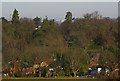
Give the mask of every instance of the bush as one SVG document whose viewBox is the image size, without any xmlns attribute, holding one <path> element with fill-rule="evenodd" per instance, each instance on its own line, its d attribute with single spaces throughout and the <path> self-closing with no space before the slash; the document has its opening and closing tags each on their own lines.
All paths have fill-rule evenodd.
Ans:
<svg viewBox="0 0 120 81">
<path fill-rule="evenodd" d="M 92 44 L 91 47 L 93 49 L 97 49 L 101 48 L 101 46 L 94 44 Z"/>
<path fill-rule="evenodd" d="M 18 72 L 14 74 L 16 78 L 17 77 L 22 77 L 22 72 L 18 71 L 20 72 Z"/>
<path fill-rule="evenodd" d="M 41 70 L 41 77 L 45 77 L 47 72 L 47 69 L 44 67 L 42 67 Z"/>
<path fill-rule="evenodd" d="M 65 72 L 64 71 L 60 71 L 57 75 L 58 76 L 65 76 Z"/>
<path fill-rule="evenodd" d="M 107 46 L 105 47 L 106 49 L 107 50 L 113 53 L 115 57 L 118 57 L 118 55 L 120 51 L 117 47 L 111 46 Z"/>
<path fill-rule="evenodd" d="M 78 76 L 83 75 L 87 74 L 87 68 L 84 66 L 82 66 L 77 73 L 77 75 L 80 75 Z"/>
</svg>

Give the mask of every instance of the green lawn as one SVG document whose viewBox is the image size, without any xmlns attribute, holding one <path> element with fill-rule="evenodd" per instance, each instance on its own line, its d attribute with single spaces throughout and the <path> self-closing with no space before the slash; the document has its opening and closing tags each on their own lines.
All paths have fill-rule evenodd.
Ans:
<svg viewBox="0 0 120 81">
<path fill-rule="evenodd" d="M 104 80 L 97 79 L 87 78 L 76 78 L 72 77 L 58 78 L 42 78 L 36 77 L 38 78 L 2 78 L 2 81 L 106 81 Z M 108 81 L 109 81 L 109 80 L 108 79 Z"/>
<path fill-rule="evenodd" d="M 93 78 L 82 78 L 72 77 L 68 77 L 56 78 L 50 78 L 38 77 L 29 78 L 23 77 L 18 78 L 14 77 L 9 77 L 11 78 L 1 78 L 4 79 L 92 79 L 93 81 Z M 94 78 L 94 80 L 95 80 L 95 79 Z"/>
</svg>

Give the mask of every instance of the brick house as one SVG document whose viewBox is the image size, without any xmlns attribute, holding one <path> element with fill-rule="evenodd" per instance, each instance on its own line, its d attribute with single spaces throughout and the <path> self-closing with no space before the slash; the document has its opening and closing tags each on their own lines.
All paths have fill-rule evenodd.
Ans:
<svg viewBox="0 0 120 81">
<path fill-rule="evenodd" d="M 98 54 L 91 56 L 90 61 L 90 65 L 89 63 L 88 68 L 92 68 L 93 66 L 97 66 L 98 64 L 99 58 L 99 54 Z"/>
<path fill-rule="evenodd" d="M 44 59 L 40 65 L 41 67 L 45 66 L 46 67 L 53 63 L 53 62 L 57 60 L 55 59 L 45 59 L 45 61 Z"/>
<path fill-rule="evenodd" d="M 45 61 L 44 59 L 40 65 L 42 67 L 46 67 L 47 69 L 46 77 L 52 77 L 54 72 L 53 70 L 54 70 L 52 66 L 50 65 L 56 62 L 56 59 L 45 59 Z"/>
</svg>

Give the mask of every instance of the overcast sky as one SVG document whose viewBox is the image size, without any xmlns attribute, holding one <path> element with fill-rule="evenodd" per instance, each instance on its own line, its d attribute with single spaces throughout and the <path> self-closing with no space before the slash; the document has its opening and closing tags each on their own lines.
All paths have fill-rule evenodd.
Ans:
<svg viewBox="0 0 120 81">
<path fill-rule="evenodd" d="M 67 11 L 69 11 L 73 13 L 73 17 L 84 17 L 82 16 L 86 13 L 90 13 L 96 11 L 97 11 L 102 15 L 105 17 L 107 17 L 116 18 L 118 15 L 118 3 L 116 2 L 2 2 L 2 16 L 6 17 L 8 20 L 11 13 L 12 14 L 14 9 L 16 8 L 19 12 L 20 15 L 18 16 L 22 17 L 26 17 L 33 18 L 37 16 L 44 18 L 46 16 L 47 16 L 51 19 L 64 19 L 64 17 Z"/>
</svg>

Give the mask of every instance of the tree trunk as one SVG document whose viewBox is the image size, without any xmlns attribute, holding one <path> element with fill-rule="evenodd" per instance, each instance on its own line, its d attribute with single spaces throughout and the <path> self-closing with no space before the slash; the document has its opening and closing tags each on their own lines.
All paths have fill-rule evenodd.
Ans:
<svg viewBox="0 0 120 81">
<path fill-rule="evenodd" d="M 73 71 L 74 75 L 75 78 L 76 76 L 77 71 Z"/>
</svg>

